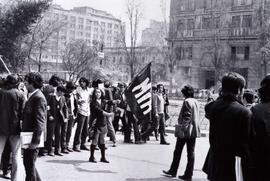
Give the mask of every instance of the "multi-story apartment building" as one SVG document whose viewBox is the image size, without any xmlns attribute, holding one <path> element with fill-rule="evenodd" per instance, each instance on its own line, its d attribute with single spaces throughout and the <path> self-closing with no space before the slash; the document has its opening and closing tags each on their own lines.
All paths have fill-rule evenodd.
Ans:
<svg viewBox="0 0 270 181">
<path fill-rule="evenodd" d="M 90 7 L 75 7 L 70 10 L 64 10 L 61 6 L 57 5 L 52 5 L 49 10 L 45 13 L 43 23 L 50 23 L 57 26 L 47 42 L 47 45 L 42 54 L 42 62 L 48 62 L 61 63 L 61 52 L 65 47 L 66 44 L 74 40 L 78 40 L 85 41 L 88 46 L 93 46 L 94 42 L 100 46 L 102 44 L 106 47 L 114 47 L 118 46 L 116 38 L 121 34 L 123 30 L 121 21 L 110 14 L 104 11 L 95 9 Z M 39 51 L 35 51 L 34 56 L 38 56 Z"/>
<path fill-rule="evenodd" d="M 269 0 L 171 0 L 170 15 L 170 21 L 168 41 L 170 47 L 171 55 L 177 60 L 174 66 L 176 71 L 181 72 L 180 76 L 175 78 L 175 80 L 186 80 L 177 83 L 180 85 L 187 82 L 197 88 L 208 88 L 214 85 L 225 71 L 235 71 L 243 75 L 246 79 L 248 88 L 257 88 L 262 76 L 266 74 L 267 66 L 262 60 L 260 51 L 261 45 L 260 33 L 262 32 L 262 9 L 269 6 Z"/>
</svg>

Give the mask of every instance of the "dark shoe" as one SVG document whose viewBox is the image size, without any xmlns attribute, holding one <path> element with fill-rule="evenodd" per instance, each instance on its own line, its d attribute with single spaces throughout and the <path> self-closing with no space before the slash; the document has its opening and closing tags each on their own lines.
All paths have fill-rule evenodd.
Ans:
<svg viewBox="0 0 270 181">
<path fill-rule="evenodd" d="M 133 140 L 125 140 L 124 143 L 127 143 L 132 144 L 133 142 Z"/>
<path fill-rule="evenodd" d="M 47 155 L 42 151 L 38 153 L 39 158 L 40 157 L 45 156 Z"/>
<path fill-rule="evenodd" d="M 184 175 L 183 176 L 179 176 L 178 178 L 185 181 L 192 181 L 192 178 L 190 177 L 188 177 Z"/>
<path fill-rule="evenodd" d="M 109 161 L 104 158 L 100 158 L 102 159 L 100 161 L 105 163 L 109 163 Z"/>
<path fill-rule="evenodd" d="M 89 150 L 91 149 L 88 148 L 84 145 L 83 145 L 79 148 L 82 150 L 90 151 Z"/>
<path fill-rule="evenodd" d="M 170 145 L 170 143 L 166 142 L 162 142 L 159 144 L 164 145 Z"/>
<path fill-rule="evenodd" d="M 176 177 L 176 174 L 173 174 L 169 171 L 162 170 L 164 171 L 162 172 L 168 176 L 172 177 Z"/>
<path fill-rule="evenodd" d="M 136 143 L 134 144 L 142 144 L 146 142 L 139 140 L 134 142 Z"/>
<path fill-rule="evenodd" d="M 59 152 L 55 152 L 55 155 L 60 156 L 64 156 Z"/>
<path fill-rule="evenodd" d="M 73 152 L 74 151 L 70 148 L 67 148 L 68 153 L 69 152 Z"/>
<path fill-rule="evenodd" d="M 73 148 L 73 151 L 77 152 L 81 152 L 82 151 L 77 148 Z"/>
<path fill-rule="evenodd" d="M 89 162 L 96 163 L 97 163 L 97 162 L 94 157 L 90 157 L 89 160 Z"/>
<path fill-rule="evenodd" d="M 61 152 L 61 153 L 68 154 L 69 154 L 69 151 L 67 149 L 63 149 Z"/>
</svg>

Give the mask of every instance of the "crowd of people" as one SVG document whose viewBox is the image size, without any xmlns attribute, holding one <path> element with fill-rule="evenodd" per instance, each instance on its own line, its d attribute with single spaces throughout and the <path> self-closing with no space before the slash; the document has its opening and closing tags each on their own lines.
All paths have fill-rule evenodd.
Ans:
<svg viewBox="0 0 270 181">
<path fill-rule="evenodd" d="M 270 147 L 270 89 L 270 75 L 268 75 L 261 81 L 257 96 L 256 91 L 244 89 L 246 84 L 245 80 L 239 73 L 230 72 L 223 76 L 219 95 L 216 100 L 209 100 L 205 107 L 205 115 L 210 121 L 209 139 L 210 147 L 203 166 L 203 171 L 207 174 L 207 178 L 211 181 L 270 181 L 270 159 L 269 155 Z M 194 151 L 196 138 L 200 136 L 198 126 L 198 104 L 194 98 L 194 91 L 192 87 L 185 87 L 181 90 L 185 98 L 179 115 L 178 124 L 187 126 L 192 125 L 189 136 L 179 137 L 177 139 L 172 162 L 169 170 L 163 170 L 163 173 L 171 177 L 175 177 L 177 173 L 183 147 L 186 143 L 187 149 L 187 166 L 184 175 L 179 176 L 180 179 L 189 181 L 192 180 L 194 165 Z"/>
<path fill-rule="evenodd" d="M 89 162 L 96 163 L 97 161 L 94 156 L 95 150 L 100 150 L 101 154 L 100 162 L 109 163 L 105 155 L 106 148 L 105 139 L 108 135 L 113 147 L 117 147 L 116 132 L 121 131 L 124 136 L 124 143 L 129 143 L 142 144 L 147 142 L 153 133 L 156 141 L 160 141 L 160 144 L 169 145 L 165 137 L 165 120 L 169 118 L 168 113 L 168 97 L 162 84 L 158 84 L 157 87 L 152 87 L 152 111 L 150 120 L 138 120 L 127 103 L 124 91 L 126 87 L 125 83 L 119 82 L 117 86 L 112 86 L 109 81 L 95 80 L 90 84 L 89 80 L 84 77 L 80 78 L 77 85 L 73 82 L 67 82 L 54 75 L 49 79 L 48 84 L 43 84 L 43 80 L 40 74 L 36 73 L 30 73 L 23 77 L 13 74 L 9 75 L 0 81 L 0 153 L 1 163 L 4 177 L 8 177 L 9 164 L 11 161 L 11 181 L 23 180 L 18 166 L 23 153 L 23 164 L 25 168 L 26 177 L 25 181 L 41 180 L 35 165 L 36 160 L 38 156 L 63 156 L 72 152 L 90 151 Z M 21 145 L 22 132 L 33 132 L 32 139 L 30 145 Z M 132 128 L 134 131 L 134 142 L 131 138 Z M 87 141 L 91 142 L 89 148 L 86 143 Z M 73 138 L 72 136 L 73 131 L 75 133 Z M 40 142 L 44 140 L 44 144 Z"/>
<path fill-rule="evenodd" d="M 38 156 L 62 156 L 71 152 L 79 152 L 85 150 L 90 152 L 89 162 L 96 164 L 95 151 L 100 149 L 101 155 L 100 162 L 109 163 L 105 153 L 107 149 L 105 139 L 108 135 L 113 147 L 117 147 L 116 132 L 122 130 L 124 137 L 124 143 L 132 143 L 139 144 L 146 143 L 152 133 L 161 145 L 170 145 L 166 140 L 165 127 L 165 122 L 168 117 L 168 97 L 162 83 L 152 88 L 152 107 L 150 120 L 138 120 L 126 100 L 125 93 L 126 84 L 120 82 L 114 88 L 109 81 L 95 80 L 90 84 L 88 79 L 81 77 L 78 82 L 78 87 L 75 83 L 62 81 L 57 75 L 53 75 L 47 85 L 43 85 L 43 80 L 39 73 L 29 73 L 22 78 L 15 74 L 9 75 L 0 81 L 0 155 L 2 168 L 4 175 L 8 172 L 9 164 L 11 159 L 11 181 L 25 180 L 21 176 L 19 167 L 22 155 L 27 181 L 41 180 L 35 165 Z M 257 96 L 255 91 L 244 89 L 246 84 L 245 79 L 239 74 L 231 72 L 224 75 L 222 79 L 219 95 L 215 100 L 209 100 L 205 107 L 205 117 L 210 121 L 209 139 L 210 147 L 203 166 L 203 170 L 211 181 L 239 181 L 235 178 L 241 176 L 243 181 L 270 181 L 270 158 L 268 153 L 270 149 L 270 74 L 261 81 Z M 199 124 L 200 116 L 199 111 L 200 107 L 198 102 L 194 97 L 194 90 L 192 86 L 186 84 L 181 91 L 184 99 L 178 118 L 178 125 L 185 134 L 175 134 L 177 138 L 172 162 L 169 169 L 162 172 L 168 176 L 176 177 L 184 144 L 187 148 L 187 164 L 184 174 L 178 177 L 183 180 L 192 180 L 194 167 L 196 138 L 200 137 L 200 129 Z M 27 145 L 21 145 L 22 132 L 33 132 L 31 142 Z M 132 127 L 134 134 L 134 142 L 131 138 Z M 86 146 L 86 141 L 91 141 L 90 147 Z M 239 169 L 235 169 L 238 162 Z M 75 132 L 74 138 L 70 135 Z M 43 146 L 41 139 L 45 141 Z M 118 124 L 121 120 L 122 126 Z"/>
</svg>

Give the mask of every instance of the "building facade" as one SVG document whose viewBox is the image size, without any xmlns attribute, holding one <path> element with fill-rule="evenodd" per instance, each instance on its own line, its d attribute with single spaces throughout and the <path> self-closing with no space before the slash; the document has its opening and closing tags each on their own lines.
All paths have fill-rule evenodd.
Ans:
<svg viewBox="0 0 270 181">
<path fill-rule="evenodd" d="M 150 47 L 140 46 L 135 48 L 136 63 L 135 66 L 135 73 L 137 73 L 145 66 L 149 63 L 152 62 L 151 72 L 152 74 L 152 81 L 153 83 L 157 83 L 162 81 L 166 81 L 166 68 L 165 64 L 166 64 L 164 57 L 164 52 L 165 51 L 160 48 L 156 47 Z M 130 65 L 127 54 L 127 51 L 131 51 L 128 47 L 127 49 L 123 48 L 106 48 L 104 49 L 105 57 L 101 66 L 105 67 L 114 65 L 115 69 L 115 71 L 119 71 L 119 75 L 122 75 L 119 77 L 119 81 L 122 81 L 128 83 L 131 81 L 131 76 Z"/>
<path fill-rule="evenodd" d="M 153 20 L 150 21 L 150 26 L 142 31 L 141 42 L 142 40 L 142 46 L 149 46 L 149 47 L 153 46 L 162 47 L 167 45 L 167 43 L 165 39 L 167 36 L 167 24 L 168 23 L 159 21 Z"/>
<path fill-rule="evenodd" d="M 261 9 L 269 6 L 269 0 L 260 0 L 171 0 L 169 34 L 168 38 L 171 54 L 176 60 L 175 67 L 176 71 L 181 73 L 174 79 L 179 80 L 186 80 L 183 82 L 178 82 L 178 84 L 188 83 L 197 88 L 204 89 L 215 85 L 217 81 L 221 78 L 222 74 L 229 71 L 235 71 L 243 75 L 247 81 L 247 87 L 252 88 L 257 88 L 261 79 L 267 72 L 263 72 L 270 66 L 262 61 L 260 50 L 261 46 L 260 41 L 261 27 Z"/>
<path fill-rule="evenodd" d="M 110 47 L 114 47 L 118 46 L 117 41 L 117 37 L 121 34 L 123 30 L 123 26 L 121 21 L 110 14 L 104 11 L 95 9 L 90 7 L 75 7 L 70 10 L 64 10 L 61 6 L 57 5 L 52 5 L 48 11 L 44 15 L 42 22 L 44 26 L 51 24 L 54 28 L 52 33 L 46 41 L 46 46 L 42 47 L 43 49 L 41 57 L 42 62 L 49 62 L 59 64 L 62 62 L 61 57 L 62 53 L 66 46 L 69 42 L 78 40 L 86 42 L 89 47 L 96 46 Z M 40 54 L 39 49 L 33 52 L 33 59 L 37 59 Z"/>
</svg>

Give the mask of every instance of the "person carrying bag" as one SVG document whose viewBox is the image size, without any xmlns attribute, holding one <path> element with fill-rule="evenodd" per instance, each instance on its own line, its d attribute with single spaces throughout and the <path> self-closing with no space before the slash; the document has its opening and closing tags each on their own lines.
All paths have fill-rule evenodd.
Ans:
<svg viewBox="0 0 270 181">
<path fill-rule="evenodd" d="M 194 90 L 191 86 L 187 85 L 181 90 L 185 98 L 179 116 L 178 121 L 178 125 L 175 126 L 175 135 L 177 139 L 177 140 L 174 152 L 173 161 L 172 161 L 170 169 L 167 171 L 163 170 L 163 173 L 172 177 L 175 177 L 177 173 L 183 148 L 186 143 L 187 146 L 187 154 L 188 160 L 186 168 L 184 175 L 178 177 L 183 180 L 192 180 L 194 166 L 194 162 L 195 158 L 194 154 L 196 138 L 200 136 L 199 121 L 199 104 L 197 100 L 193 98 L 194 96 Z"/>
</svg>

